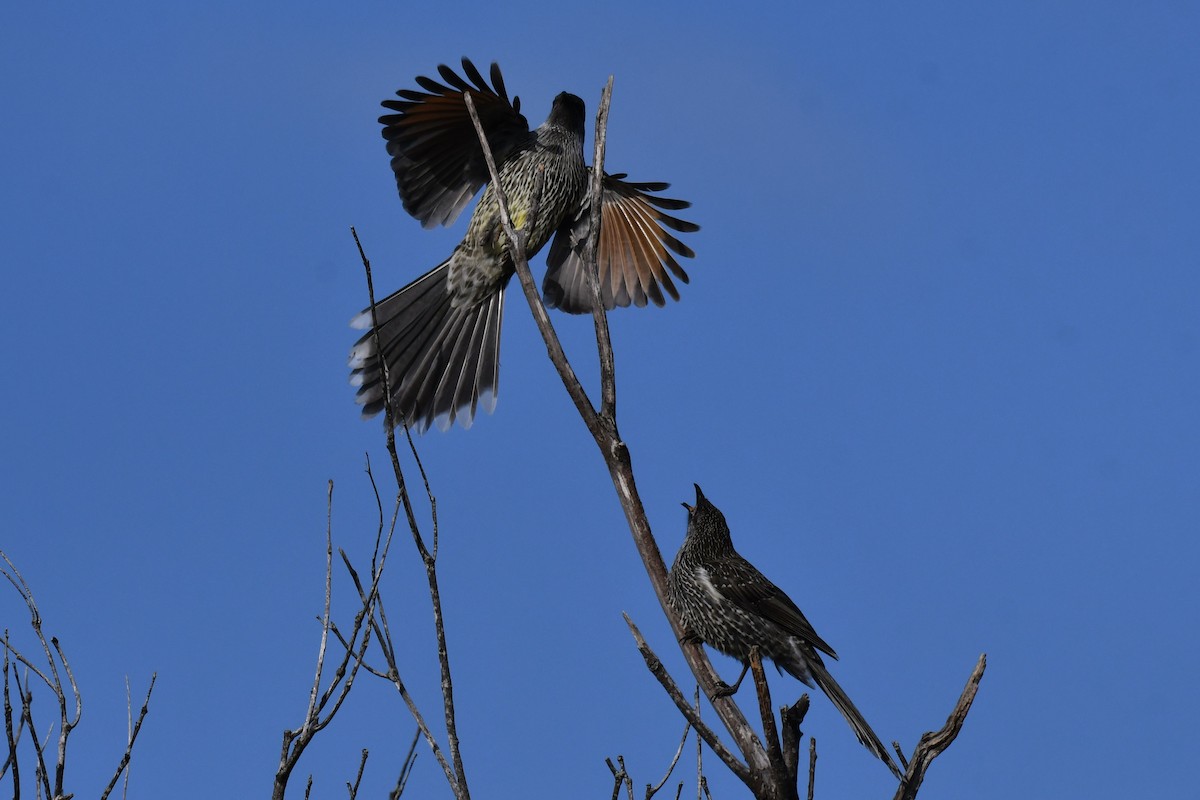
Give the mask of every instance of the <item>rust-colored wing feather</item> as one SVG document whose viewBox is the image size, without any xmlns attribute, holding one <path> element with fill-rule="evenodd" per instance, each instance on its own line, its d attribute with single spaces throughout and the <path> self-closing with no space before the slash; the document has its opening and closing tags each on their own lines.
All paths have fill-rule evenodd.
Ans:
<svg viewBox="0 0 1200 800">
<path fill-rule="evenodd" d="M 691 258 L 695 253 L 669 232 L 695 232 L 700 226 L 665 213 L 688 208 L 690 203 L 656 195 L 670 186 L 665 183 L 634 183 L 625 181 L 624 173 L 604 176 L 601 200 L 601 228 L 598 247 L 599 273 L 602 299 L 606 309 L 629 305 L 644 306 L 649 302 L 662 307 L 665 303 L 664 292 L 676 301 L 680 298 L 674 280 L 687 283 L 689 278 L 675 257 Z M 590 223 L 590 201 L 584 200 L 577 215 L 565 222 L 556 235 L 547 259 L 548 269 L 542 290 L 547 304 L 573 314 L 591 310 L 591 296 L 583 259 Z"/>
</svg>

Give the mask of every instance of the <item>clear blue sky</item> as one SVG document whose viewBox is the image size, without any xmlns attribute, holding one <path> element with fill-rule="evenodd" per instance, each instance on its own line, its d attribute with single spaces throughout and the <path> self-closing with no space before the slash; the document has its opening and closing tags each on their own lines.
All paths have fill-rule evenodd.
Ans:
<svg viewBox="0 0 1200 800">
<path fill-rule="evenodd" d="M 692 282 L 670 308 L 613 314 L 622 423 L 657 537 L 669 560 L 681 540 L 694 481 L 726 512 L 739 548 L 791 594 L 842 658 L 833 670 L 882 736 L 912 746 L 921 732 L 940 726 L 981 651 L 991 659 L 978 701 L 957 744 L 933 766 L 922 798 L 1181 796 L 1194 791 L 1197 644 L 1200 415 L 1200 69 L 1192 4 L 1020 3 L 969 11 L 960 3 L 792 5 L 761 14 L 749 3 L 703 13 L 684 3 L 610 3 L 586 13 L 525 3 L 483 4 L 453 14 L 444 4 L 215 3 L 183 11 L 157 3 L 9 5 L 0 24 L 0 241 L 3 245 L 0 542 L 36 589 L 49 632 L 62 638 L 86 697 L 68 774 L 69 790 L 95 796 L 117 760 L 124 731 L 123 676 L 140 692 L 154 669 L 160 680 L 135 758 L 131 797 L 260 797 L 270 790 L 283 728 L 298 725 L 312 675 L 322 594 L 326 480 L 335 480 L 335 542 L 364 561 L 375 526 L 363 454 L 385 463 L 381 425 L 359 421 L 345 364 L 365 286 L 348 227 L 357 226 L 383 288 L 392 289 L 445 258 L 463 227 L 427 232 L 401 210 L 376 120 L 380 101 L 442 62 L 498 60 L 535 124 L 561 89 L 595 102 L 609 73 L 616 76 L 607 165 L 694 201 Z M 660 777 L 682 723 L 642 665 L 619 614 L 629 611 L 681 680 L 688 676 L 652 597 L 601 461 L 554 375 L 517 294 L 506 318 L 499 408 L 468 431 L 432 432 L 419 443 L 441 507 L 443 585 L 469 777 L 476 795 L 608 796 L 606 757 L 623 753 L 639 784 Z M 362 747 L 371 748 L 364 797 L 388 787 L 414 726 L 388 686 L 367 679 L 298 769 L 315 774 L 318 797 L 341 796 Z M 412 638 L 401 666 L 429 716 L 439 716 L 422 578 L 409 542 L 401 539 L 385 591 L 393 624 Z M 818 739 L 820 795 L 890 797 L 890 779 L 820 696 L 804 728 Z M 589 320 L 557 317 L 568 347 L 593 385 Z M 414 797 L 449 796 L 431 757 L 423 751 L 409 789 Z M 23 607 L 6 591 L 0 622 L 24 633 Z M 718 797 L 741 796 L 711 760 Z M 784 676 L 773 683 L 780 700 L 803 688 Z M 353 612 L 343 584 L 335 611 Z"/>
</svg>

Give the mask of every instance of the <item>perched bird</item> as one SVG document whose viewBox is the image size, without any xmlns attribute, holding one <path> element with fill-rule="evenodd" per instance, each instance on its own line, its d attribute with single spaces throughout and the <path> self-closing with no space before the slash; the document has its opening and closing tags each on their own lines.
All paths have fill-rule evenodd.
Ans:
<svg viewBox="0 0 1200 800">
<path fill-rule="evenodd" d="M 702 493 L 697 485 L 695 506 L 688 506 L 687 532 L 668 577 L 668 599 L 685 627 L 685 636 L 699 640 L 743 662 L 743 670 L 734 687 L 723 684 L 717 696 L 735 693 L 748 670 L 750 651 L 756 644 L 762 657 L 771 659 L 779 667 L 807 685 L 820 687 L 846 719 L 860 741 L 898 776 L 899 772 L 883 744 L 843 690 L 828 672 L 818 650 L 837 660 L 836 652 L 819 636 L 794 602 L 734 549 L 725 517 Z"/>
<path fill-rule="evenodd" d="M 479 405 L 492 411 L 498 388 L 499 345 L 505 287 L 515 272 L 486 163 L 463 96 L 471 96 L 492 151 L 515 227 L 524 233 L 527 256 L 534 256 L 553 236 L 543 288 L 545 304 L 572 313 L 590 312 L 593 304 L 582 256 L 590 227 L 589 168 L 583 158 L 585 107 L 580 97 L 562 92 L 554 100 L 547 120 L 531 132 L 515 95 L 510 101 L 498 66 L 492 63 L 489 84 L 468 58 L 461 61 L 465 79 L 443 64 L 438 70 L 445 84 L 421 76 L 415 79 L 423 91 L 401 90 L 382 106 L 394 112 L 380 117 L 403 207 L 426 227 L 452 224 L 481 186 L 487 185 L 462 239 L 448 259 L 377 304 L 380 349 L 377 353 L 370 307 L 353 319 L 352 327 L 369 330 L 352 349 L 349 361 L 364 417 L 375 416 L 385 407 L 379 354 L 386 360 L 395 419 L 423 432 L 434 422 L 447 429 L 455 420 L 468 428 Z M 664 305 L 664 292 L 675 300 L 679 295 L 672 277 L 686 283 L 689 279 L 674 256 L 692 257 L 694 253 L 668 231 L 693 232 L 699 227 L 664 213 L 688 207 L 689 203 L 656 195 L 669 184 L 626 182 L 624 174 L 604 175 L 598 269 L 604 307 Z"/>
</svg>

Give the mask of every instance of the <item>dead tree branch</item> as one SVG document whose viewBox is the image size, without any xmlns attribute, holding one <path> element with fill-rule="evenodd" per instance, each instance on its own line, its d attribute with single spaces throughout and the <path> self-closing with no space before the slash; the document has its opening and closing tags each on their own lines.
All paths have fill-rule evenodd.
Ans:
<svg viewBox="0 0 1200 800">
<path fill-rule="evenodd" d="M 149 710 L 148 705 L 157 677 L 156 671 L 152 676 L 147 692 L 136 721 L 132 720 L 132 708 L 128 691 L 128 680 L 126 685 L 127 689 L 127 709 L 130 725 L 127 740 L 127 744 L 119 764 L 110 781 L 102 793 L 100 800 L 106 800 L 123 774 L 125 774 L 127 792 L 129 775 L 127 769 L 130 763 L 134 744 Z"/>
<path fill-rule="evenodd" d="M 69 800 L 74 794 L 65 792 L 64 783 L 70 736 L 82 718 L 82 695 L 63 647 L 56 637 L 47 638 L 43 630 L 42 618 L 31 588 L 7 554 L 0 550 L 0 572 L 18 593 L 30 613 L 30 627 L 43 653 L 44 664 L 36 663 L 14 644 L 6 628 L 0 641 L 4 649 L 3 670 L 4 718 L 7 755 L 0 773 L 1 779 L 11 770 L 14 797 L 19 798 L 21 791 L 21 770 L 19 746 L 23 732 L 27 729 L 34 754 L 34 782 L 38 796 L 58 800 Z M 39 739 L 33 713 L 34 693 L 31 676 L 36 676 L 52 693 L 58 713 L 53 768 L 47 762 L 48 745 L 56 724 L 48 726 L 45 740 Z M 148 705 L 156 680 L 156 674 L 151 681 L 136 724 L 131 727 L 125 748 L 116 771 L 100 798 L 105 799 L 129 765 L 135 740 L 149 710 Z M 12 689 L 14 685 L 20 706 L 14 717 Z M 24 666 L 24 679 L 18 665 Z"/>
<path fill-rule="evenodd" d="M 800 727 L 809 707 L 809 695 L 805 692 L 794 705 L 782 707 L 780 714 L 782 727 L 782 740 L 781 747 L 784 764 L 791 781 L 794 785 L 798 781 L 799 755 L 799 749 L 802 738 Z"/>
<path fill-rule="evenodd" d="M 414 734 L 399 773 L 396 785 L 389 794 L 389 800 L 397 800 L 402 796 L 416 759 L 416 746 L 421 734 L 419 728 Z"/>
<path fill-rule="evenodd" d="M 986 654 L 981 654 L 973 671 L 958 701 L 942 729 L 936 732 L 927 732 L 922 735 L 907 766 L 904 778 L 895 796 L 895 800 L 911 800 L 915 798 L 927 771 L 934 759 L 947 749 L 957 736 L 963 725 L 978 690 L 986 665 Z"/>
<path fill-rule="evenodd" d="M 659 791 L 660 791 L 669 779 L 680 759 L 684 748 L 686 744 L 688 734 L 691 729 L 691 725 L 689 721 L 684 727 L 680 742 L 663 778 L 656 785 L 646 784 L 645 800 L 650 800 Z M 682 791 L 682 782 L 678 790 Z M 679 793 L 677 790 L 677 798 Z"/>
<path fill-rule="evenodd" d="M 797 800 L 796 787 L 796 776 L 794 771 L 789 775 L 781 746 L 768 684 L 766 679 L 759 650 L 757 646 L 751 648 L 749 664 L 755 687 L 771 773 L 771 783 L 780 790 L 785 800 Z"/>
</svg>

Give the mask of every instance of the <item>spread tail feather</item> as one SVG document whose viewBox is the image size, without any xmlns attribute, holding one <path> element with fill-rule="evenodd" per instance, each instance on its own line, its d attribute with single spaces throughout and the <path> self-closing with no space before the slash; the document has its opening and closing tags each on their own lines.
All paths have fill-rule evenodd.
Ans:
<svg viewBox="0 0 1200 800">
<path fill-rule="evenodd" d="M 396 425 L 405 420 L 411 429 L 422 432 L 435 423 L 445 430 L 457 420 L 462 427 L 469 427 L 479 405 L 490 413 L 494 408 L 498 388 L 499 346 L 503 307 L 503 288 L 473 306 L 453 308 L 447 286 L 448 260 L 375 305 L 379 323 L 379 348 L 386 363 Z M 363 406 L 363 417 L 373 417 L 384 409 L 383 385 L 379 357 L 376 350 L 371 309 L 367 308 L 351 321 L 352 328 L 369 329 L 350 351 L 351 384 L 359 387 L 355 400 Z"/>
</svg>

